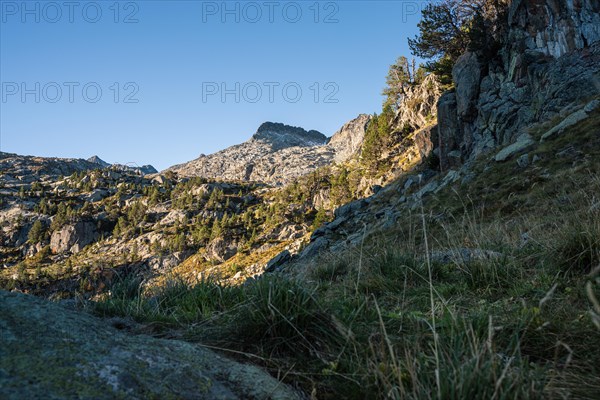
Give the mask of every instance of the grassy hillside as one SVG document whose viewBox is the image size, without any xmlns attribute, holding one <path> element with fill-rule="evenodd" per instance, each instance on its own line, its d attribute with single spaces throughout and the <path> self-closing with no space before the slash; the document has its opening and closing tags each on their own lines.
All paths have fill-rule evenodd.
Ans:
<svg viewBox="0 0 600 400">
<path fill-rule="evenodd" d="M 183 338 L 263 366 L 282 381 L 299 386 L 313 398 L 451 398 L 531 399 L 536 398 L 600 398 L 600 306 L 597 300 L 600 296 L 600 113 L 595 113 L 563 135 L 544 143 L 528 153 L 529 166 L 519 166 L 515 159 L 499 164 L 484 157 L 471 166 L 471 176 L 428 198 L 417 210 L 403 209 L 403 217 L 392 229 L 367 234 L 359 247 L 321 257 L 318 261 L 295 266 L 294 274 L 271 274 L 241 286 L 226 286 L 207 279 L 190 284 L 175 280 L 157 289 L 144 289 L 136 279 L 119 281 L 93 308 L 98 315 L 131 317 L 142 325 L 144 331 L 162 336 Z M 537 138 L 551 125 L 531 129 Z"/>
</svg>

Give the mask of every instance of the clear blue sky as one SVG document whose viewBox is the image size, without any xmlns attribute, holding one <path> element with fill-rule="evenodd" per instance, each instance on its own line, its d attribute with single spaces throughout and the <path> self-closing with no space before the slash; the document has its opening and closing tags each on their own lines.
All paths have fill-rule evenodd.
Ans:
<svg viewBox="0 0 600 400">
<path fill-rule="evenodd" d="M 318 130 L 330 136 L 344 123 L 359 114 L 379 111 L 388 66 L 400 55 L 408 55 L 407 37 L 414 36 L 423 1 L 320 1 L 277 2 L 226 2 L 222 2 L 145 0 L 136 2 L 86 1 L 64 5 L 64 1 L 0 1 L 0 78 L 2 89 L 0 125 L 2 151 L 31 155 L 86 158 L 96 154 L 109 162 L 152 164 L 158 169 L 196 158 L 201 153 L 208 154 L 248 139 L 263 121 L 273 121 Z M 230 91 L 222 101 L 222 83 Z M 303 96 L 297 97 L 298 86 Z"/>
</svg>

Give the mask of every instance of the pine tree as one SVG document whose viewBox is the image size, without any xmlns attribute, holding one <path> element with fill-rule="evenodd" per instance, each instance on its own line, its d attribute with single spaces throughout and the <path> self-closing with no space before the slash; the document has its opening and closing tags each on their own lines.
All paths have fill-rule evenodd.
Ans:
<svg viewBox="0 0 600 400">
<path fill-rule="evenodd" d="M 332 186 L 331 190 L 333 202 L 337 205 L 344 204 L 348 202 L 352 199 L 352 193 L 350 189 L 349 178 L 348 180 L 349 175 L 348 168 L 342 167 L 337 174 L 333 176 L 332 181 Z"/>
<path fill-rule="evenodd" d="M 28 234 L 28 239 L 31 244 L 36 244 L 42 242 L 46 237 L 46 228 L 42 221 L 38 219 L 34 223 L 31 228 Z"/>
<path fill-rule="evenodd" d="M 313 221 L 312 228 L 314 230 L 323 225 L 328 220 L 326 210 L 323 208 L 318 208 L 317 212 Z"/>
<path fill-rule="evenodd" d="M 217 218 L 215 218 L 212 225 L 210 239 L 213 240 L 217 238 L 222 237 L 223 231 L 223 229 L 221 221 Z"/>
<path fill-rule="evenodd" d="M 470 50 L 487 57 L 495 56 L 497 43 L 494 36 L 500 36 L 505 28 L 505 15 L 508 9 L 509 0 L 444 0 L 427 5 L 422 12 L 422 18 L 418 25 L 419 33 L 414 39 L 409 39 L 409 46 L 414 55 L 421 58 L 431 60 L 426 66 L 428 70 L 435 73 L 444 84 L 450 84 L 452 80 L 452 69 L 457 59 L 466 51 Z"/>
</svg>

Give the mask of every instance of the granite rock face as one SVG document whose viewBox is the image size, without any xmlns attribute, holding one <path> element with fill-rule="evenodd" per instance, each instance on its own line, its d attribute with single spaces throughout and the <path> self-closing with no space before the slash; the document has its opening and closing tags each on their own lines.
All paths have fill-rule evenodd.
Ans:
<svg viewBox="0 0 600 400">
<path fill-rule="evenodd" d="M 408 88 L 404 97 L 403 104 L 397 111 L 394 124 L 399 130 L 407 127 L 413 130 L 419 130 L 431 124 L 435 119 L 437 112 L 437 105 L 439 98 L 442 94 L 442 85 L 434 74 L 430 74 L 419 84 Z"/>
<path fill-rule="evenodd" d="M 74 398 L 112 399 L 117 398 L 140 399 L 154 398 L 203 399 L 300 399 L 294 391 L 256 367 L 232 361 L 203 348 L 186 342 L 159 339 L 122 332 L 108 322 L 81 312 L 71 310 L 32 296 L 0 291 L 0 397 L 7 400 L 29 398 L 61 399 Z"/>
<path fill-rule="evenodd" d="M 500 146 L 508 146 L 516 142 L 530 125 L 548 121 L 572 108 L 579 108 L 583 102 L 600 95 L 600 3 L 592 0 L 570 1 L 546 0 L 515 0 L 510 4 L 505 23 L 507 28 L 498 57 L 489 61 L 483 61 L 473 53 L 467 53 L 458 60 L 453 72 L 456 88 L 454 94 L 444 94 L 438 104 L 438 118 L 440 138 L 440 157 L 443 169 L 452 168 L 458 157 L 463 163 Z"/>
<path fill-rule="evenodd" d="M 366 114 L 362 114 L 345 124 L 341 129 L 334 134 L 329 142 L 329 147 L 334 150 L 334 161 L 340 163 L 345 161 L 358 154 L 362 146 L 366 129 L 372 117 Z"/>
</svg>

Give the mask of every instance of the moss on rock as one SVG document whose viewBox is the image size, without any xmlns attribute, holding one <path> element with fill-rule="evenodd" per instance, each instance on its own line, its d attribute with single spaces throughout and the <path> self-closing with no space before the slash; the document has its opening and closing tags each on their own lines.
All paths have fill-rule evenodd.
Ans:
<svg viewBox="0 0 600 400">
<path fill-rule="evenodd" d="M 121 398 L 134 399 L 235 399 L 239 398 L 272 399 L 296 399 L 297 394 L 258 368 L 229 360 L 205 349 L 180 341 L 157 339 L 142 335 L 130 335 L 113 327 L 107 322 L 84 313 L 66 309 L 57 304 L 23 294 L 0 291 L 0 399 L 31 398 L 84 398 L 107 399 Z"/>
</svg>

